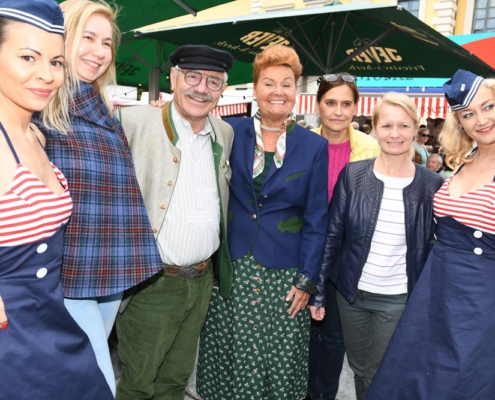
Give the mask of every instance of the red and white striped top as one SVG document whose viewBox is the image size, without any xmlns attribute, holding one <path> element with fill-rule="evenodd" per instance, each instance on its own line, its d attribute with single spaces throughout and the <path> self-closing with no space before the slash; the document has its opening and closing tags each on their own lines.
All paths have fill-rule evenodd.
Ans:
<svg viewBox="0 0 495 400">
<path fill-rule="evenodd" d="M 449 195 L 448 189 L 453 176 L 451 176 L 445 181 L 443 185 L 434 197 L 434 212 L 436 217 L 444 217 L 449 216 L 455 219 L 462 224 L 488 233 L 495 234 L 495 180 L 473 191 L 469 192 L 458 198 L 454 198 Z"/>
<path fill-rule="evenodd" d="M 57 167 L 51 164 L 54 171 L 64 190 L 61 195 L 57 195 L 53 192 L 41 181 L 21 164 L 18 164 L 13 180 L 9 188 L 0 198 L 0 246 L 13 246 L 31 243 L 49 237 L 54 234 L 61 225 L 69 220 L 72 209 L 72 203 L 66 179 Z"/>
</svg>

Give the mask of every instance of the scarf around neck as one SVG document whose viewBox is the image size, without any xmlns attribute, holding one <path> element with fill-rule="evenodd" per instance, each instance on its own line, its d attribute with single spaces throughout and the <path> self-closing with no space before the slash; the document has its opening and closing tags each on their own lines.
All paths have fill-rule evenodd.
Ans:
<svg viewBox="0 0 495 400">
<path fill-rule="evenodd" d="M 265 164 L 265 154 L 261 129 L 261 116 L 258 109 L 254 117 L 254 128 L 256 136 L 256 143 L 254 155 L 253 170 L 253 178 L 255 178 L 263 172 Z M 295 118 L 292 112 L 282 124 L 278 134 L 274 159 L 274 163 L 277 169 L 282 167 L 286 149 L 286 136 L 287 128 Z"/>
</svg>

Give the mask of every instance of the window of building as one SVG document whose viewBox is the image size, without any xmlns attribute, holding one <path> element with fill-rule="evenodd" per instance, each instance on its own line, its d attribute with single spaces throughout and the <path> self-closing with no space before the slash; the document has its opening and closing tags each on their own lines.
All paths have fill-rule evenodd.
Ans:
<svg viewBox="0 0 495 400">
<path fill-rule="evenodd" d="M 490 32 L 495 31 L 495 0 L 475 0 L 474 12 L 473 25 L 472 33 Z"/>
<path fill-rule="evenodd" d="M 420 1 L 418 0 L 399 0 L 398 3 L 399 6 L 402 6 L 402 8 L 407 10 L 412 14 L 417 17 L 418 17 L 419 13 L 419 7 Z M 488 0 L 491 1 L 495 1 L 495 0 Z"/>
</svg>

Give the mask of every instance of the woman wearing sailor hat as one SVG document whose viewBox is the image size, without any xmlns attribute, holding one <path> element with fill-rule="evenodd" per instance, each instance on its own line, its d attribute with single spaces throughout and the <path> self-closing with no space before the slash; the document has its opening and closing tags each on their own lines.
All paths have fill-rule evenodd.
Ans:
<svg viewBox="0 0 495 400">
<path fill-rule="evenodd" d="M 438 224 L 436 235 L 438 240 L 430 254 L 424 269 L 393 336 L 382 364 L 368 392 L 366 399 L 427 399 L 442 400 L 493 399 L 495 392 L 495 343 L 493 336 L 495 325 L 495 199 L 495 80 L 483 78 L 459 69 L 450 81 L 444 84 L 445 94 L 452 110 L 439 137 L 445 150 L 447 163 L 457 169 L 436 194 L 434 201 L 434 211 Z"/>
<path fill-rule="evenodd" d="M 56 399 L 105 400 L 114 398 L 99 368 L 88 338 L 71 317 L 64 305 L 60 276 L 63 232 L 71 215 L 72 203 L 67 181 L 61 171 L 50 162 L 43 149 L 45 138 L 31 120 L 33 113 L 43 111 L 42 119 L 46 126 L 62 131 L 68 130 L 66 93 L 63 88 L 65 63 L 63 15 L 55 0 L 0 0 L 0 172 L 0 295 L 0 374 L 2 382 L 0 399 Z"/>
</svg>

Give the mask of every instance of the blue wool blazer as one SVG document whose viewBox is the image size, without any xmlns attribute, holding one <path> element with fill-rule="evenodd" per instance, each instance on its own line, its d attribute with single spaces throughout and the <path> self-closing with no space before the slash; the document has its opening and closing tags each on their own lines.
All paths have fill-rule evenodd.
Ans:
<svg viewBox="0 0 495 400">
<path fill-rule="evenodd" d="M 225 120 L 234 128 L 234 140 L 230 161 L 232 170 L 227 231 L 231 260 L 239 259 L 251 251 L 256 260 L 267 268 L 282 269 L 297 267 L 298 272 L 315 284 L 321 267 L 327 226 L 328 190 L 328 145 L 325 139 L 310 131 L 295 124 L 291 125 L 288 130 L 286 144 L 286 152 L 282 168 L 277 169 L 273 162 L 258 197 L 255 196 L 252 174 L 255 144 L 255 136 L 253 118 L 232 118 Z"/>
</svg>

